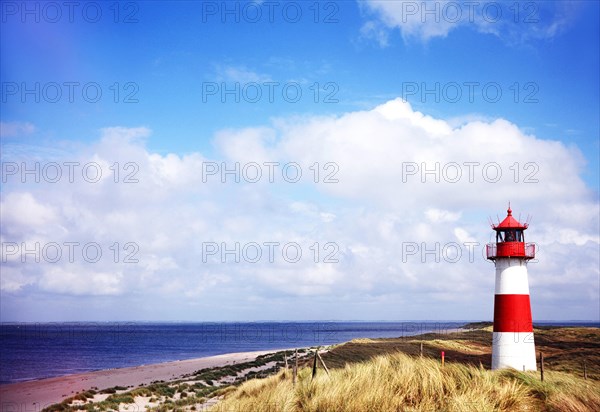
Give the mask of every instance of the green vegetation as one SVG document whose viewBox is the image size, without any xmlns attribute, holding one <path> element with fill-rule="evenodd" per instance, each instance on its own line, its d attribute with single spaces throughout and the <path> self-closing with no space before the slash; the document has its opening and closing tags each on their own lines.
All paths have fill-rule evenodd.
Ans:
<svg viewBox="0 0 600 412">
<path fill-rule="evenodd" d="M 513 370 L 489 371 L 482 367 L 453 363 L 443 366 L 434 359 L 414 357 L 399 353 L 376 356 L 367 362 L 354 363 L 332 370 L 330 376 L 321 372 L 313 381 L 310 368 L 304 368 L 299 372 L 297 385 L 293 385 L 289 373 L 282 372 L 265 380 L 248 381 L 226 396 L 225 400 L 212 410 L 293 412 L 432 411 L 593 411 L 600 410 L 600 382 L 582 379 L 562 372 L 548 372 L 543 384 L 535 372 L 524 373 Z"/>
<path fill-rule="evenodd" d="M 474 322 L 468 323 L 461 328 L 465 329 L 482 329 L 493 326 L 493 322 L 482 321 L 480 322 Z"/>
<path fill-rule="evenodd" d="M 116 386 L 114 387 L 108 388 L 101 391 L 98 393 L 107 394 L 113 394 L 119 391 L 127 390 L 129 388 L 121 386 Z"/>
<path fill-rule="evenodd" d="M 98 412 L 103 411 L 117 411 L 123 409 L 121 405 L 134 404 L 138 397 L 148 398 L 148 402 L 159 405 L 146 409 L 150 411 L 162 411 L 193 410 L 194 405 L 201 405 L 208 398 L 224 393 L 230 388 L 240 384 L 247 379 L 270 375 L 278 371 L 283 364 L 284 352 L 278 352 L 259 356 L 253 361 L 229 365 L 224 367 L 206 368 L 172 381 L 167 382 L 163 380 L 155 381 L 148 385 L 143 385 L 133 389 L 121 386 L 116 386 L 100 390 L 89 390 L 70 397 L 58 404 L 52 405 L 42 410 L 42 412 L 61 411 L 67 412 L 82 411 Z M 93 397 L 97 395 L 110 395 L 104 400 L 93 402 Z M 261 368 L 261 371 L 247 371 L 251 368 Z M 268 363 L 275 363 L 271 368 L 264 368 Z M 231 383 L 220 381 L 227 377 Z"/>
</svg>

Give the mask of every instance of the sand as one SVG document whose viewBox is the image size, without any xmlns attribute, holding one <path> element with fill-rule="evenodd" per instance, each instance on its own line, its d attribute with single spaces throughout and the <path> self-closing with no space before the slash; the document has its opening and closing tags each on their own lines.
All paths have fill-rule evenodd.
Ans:
<svg viewBox="0 0 600 412">
<path fill-rule="evenodd" d="M 162 380 L 168 381 L 186 374 L 190 374 L 200 369 L 224 366 L 229 364 L 253 361 L 257 356 L 277 352 L 272 350 L 268 351 L 244 352 L 227 354 L 201 358 L 132 367 L 112 369 L 25 382 L 4 385 L 0 385 L 0 412 L 39 411 L 48 406 L 59 402 L 75 394 L 95 387 L 102 389 L 118 386 L 131 386 L 136 387 L 142 384 L 147 385 L 153 381 Z"/>
</svg>

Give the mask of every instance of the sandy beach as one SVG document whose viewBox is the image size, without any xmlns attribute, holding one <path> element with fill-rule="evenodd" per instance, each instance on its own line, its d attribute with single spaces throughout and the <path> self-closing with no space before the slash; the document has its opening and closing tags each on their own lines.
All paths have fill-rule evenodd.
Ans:
<svg viewBox="0 0 600 412">
<path fill-rule="evenodd" d="M 224 366 L 230 364 L 253 361 L 257 356 L 277 352 L 273 350 L 267 351 L 242 352 L 185 360 L 123 368 L 104 370 L 45 379 L 4 385 L 0 385 L 0 412 L 39 411 L 48 406 L 59 402 L 75 394 L 95 387 L 100 389 L 118 386 L 133 386 L 146 385 L 154 381 L 163 380 L 171 380 L 186 374 L 190 374 L 200 369 Z"/>
</svg>

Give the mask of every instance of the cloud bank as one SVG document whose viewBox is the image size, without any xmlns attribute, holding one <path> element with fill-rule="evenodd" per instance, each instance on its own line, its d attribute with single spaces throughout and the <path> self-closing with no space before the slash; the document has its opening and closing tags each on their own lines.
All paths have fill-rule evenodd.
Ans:
<svg viewBox="0 0 600 412">
<path fill-rule="evenodd" d="M 535 319 L 598 319 L 599 229 L 597 195 L 580 178 L 585 162 L 577 148 L 529 135 L 507 120 L 471 121 L 458 127 L 414 110 L 409 104 L 397 98 L 370 110 L 325 117 L 299 117 L 276 119 L 263 127 L 222 130 L 214 136 L 215 154 L 158 154 L 148 149 L 151 131 L 145 128 L 106 127 L 95 144 L 47 161 L 28 158 L 27 152 L 3 146 L 1 208 L 2 271 L 1 284 L 3 320 L 128 320 L 389 319 L 491 319 L 494 267 L 483 256 L 484 245 L 493 239 L 487 217 L 503 217 L 509 200 L 517 217 L 533 216 L 525 238 L 539 245 L 538 259 L 530 264 L 530 281 Z M 23 163 L 31 172 L 23 174 Z"/>
</svg>

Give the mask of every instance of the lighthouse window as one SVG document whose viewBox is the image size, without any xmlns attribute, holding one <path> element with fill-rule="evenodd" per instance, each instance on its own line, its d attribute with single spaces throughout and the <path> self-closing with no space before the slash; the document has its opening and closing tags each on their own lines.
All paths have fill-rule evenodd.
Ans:
<svg viewBox="0 0 600 412">
<path fill-rule="evenodd" d="M 505 237 L 507 242 L 511 242 L 516 241 L 515 231 L 507 231 Z"/>
</svg>

